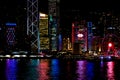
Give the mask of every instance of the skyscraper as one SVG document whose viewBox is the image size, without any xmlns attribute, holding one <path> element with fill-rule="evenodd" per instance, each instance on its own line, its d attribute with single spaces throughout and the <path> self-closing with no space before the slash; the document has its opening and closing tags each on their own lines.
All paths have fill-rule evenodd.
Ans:
<svg viewBox="0 0 120 80">
<path fill-rule="evenodd" d="M 39 26 L 40 38 L 40 51 L 46 51 L 50 49 L 50 45 L 49 47 L 50 43 L 49 34 L 48 21 L 48 15 L 43 13 L 40 13 L 40 17 L 39 20 L 40 18 L 39 22 Z"/>
<path fill-rule="evenodd" d="M 88 32 L 86 25 L 86 21 L 85 23 L 83 19 L 83 21 L 81 20 L 82 21 L 72 23 L 72 42 L 73 54 L 81 54 L 82 52 L 86 52 L 87 50 L 88 45 L 87 40 L 88 42 L 88 37 L 87 32 L 88 34 L 87 30 Z"/>
<path fill-rule="evenodd" d="M 60 6 L 59 5 L 60 1 L 58 0 L 48 0 L 48 7 L 49 21 L 49 27 L 50 41 L 50 50 L 53 51 L 57 51 L 58 49 L 58 41 L 59 37 L 58 39 L 59 33 L 58 35 L 59 30 L 58 32 L 59 24 L 59 19 L 60 17 L 59 12 L 59 8 Z"/>
</svg>

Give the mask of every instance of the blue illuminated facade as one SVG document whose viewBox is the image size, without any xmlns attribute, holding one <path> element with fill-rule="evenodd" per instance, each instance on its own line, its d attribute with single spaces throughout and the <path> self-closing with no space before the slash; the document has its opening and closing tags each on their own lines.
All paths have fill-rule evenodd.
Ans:
<svg viewBox="0 0 120 80">
<path fill-rule="evenodd" d="M 91 51 L 92 47 L 92 35 L 93 37 L 92 28 L 92 22 L 88 22 L 87 24 L 88 30 L 88 51 Z"/>
<path fill-rule="evenodd" d="M 16 42 L 16 38 L 15 40 L 16 36 L 15 37 L 16 29 L 16 25 L 17 27 L 16 23 L 8 23 L 4 24 L 6 25 L 6 39 L 7 45 L 10 50 L 13 49 L 14 49 Z"/>
<path fill-rule="evenodd" d="M 63 35 L 59 34 L 59 39 L 58 37 L 59 41 L 58 40 L 59 44 L 58 42 L 59 45 L 59 50 L 62 50 L 62 36 Z"/>
</svg>

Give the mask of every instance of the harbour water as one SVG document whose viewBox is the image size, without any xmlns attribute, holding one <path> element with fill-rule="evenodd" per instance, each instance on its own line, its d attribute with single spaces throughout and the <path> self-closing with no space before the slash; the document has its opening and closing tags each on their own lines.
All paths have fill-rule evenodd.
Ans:
<svg viewBox="0 0 120 80">
<path fill-rule="evenodd" d="M 119 60 L 109 61 L 96 61 L 82 60 L 78 60 L 70 59 L 72 60 L 56 59 L 27 59 L 23 58 L 25 59 L 1 59 L 0 62 L 0 80 L 120 80 L 120 62 Z"/>
</svg>

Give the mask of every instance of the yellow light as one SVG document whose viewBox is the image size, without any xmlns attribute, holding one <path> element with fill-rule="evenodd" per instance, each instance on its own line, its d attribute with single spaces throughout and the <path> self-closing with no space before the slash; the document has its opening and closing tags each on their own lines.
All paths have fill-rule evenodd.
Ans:
<svg viewBox="0 0 120 80">
<path fill-rule="evenodd" d="M 45 17 L 46 15 L 42 13 L 40 13 L 40 17 Z"/>
</svg>

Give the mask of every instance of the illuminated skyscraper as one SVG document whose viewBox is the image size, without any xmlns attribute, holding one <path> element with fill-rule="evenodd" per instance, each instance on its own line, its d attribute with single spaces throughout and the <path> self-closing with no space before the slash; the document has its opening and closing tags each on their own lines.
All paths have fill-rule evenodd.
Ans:
<svg viewBox="0 0 120 80">
<path fill-rule="evenodd" d="M 60 31 L 58 31 L 59 25 L 59 5 L 60 1 L 58 0 L 48 0 L 48 6 L 49 10 L 48 8 L 49 20 L 49 27 L 50 41 L 50 50 L 52 51 L 56 51 L 60 48 L 57 47 L 59 46 L 58 43 L 58 37 L 59 39 L 58 35 L 59 36 L 58 32 Z"/>
<path fill-rule="evenodd" d="M 17 26 L 16 23 L 6 23 L 6 38 L 7 46 L 10 50 L 14 50 L 13 49 L 15 46 L 16 38 L 15 40 L 16 35 L 15 37 L 16 27 Z"/>
<path fill-rule="evenodd" d="M 87 26 L 86 28 L 85 24 L 81 24 L 81 22 L 74 22 L 72 25 L 72 41 L 73 53 L 76 54 L 81 54 L 83 52 L 87 51 L 87 45 L 88 47 L 87 42 L 87 36 L 88 38 L 87 33 Z"/>
<path fill-rule="evenodd" d="M 92 22 L 88 22 L 87 24 L 88 30 L 88 50 L 91 51 L 92 49 L 92 39 L 93 35 L 92 28 Z"/>
<path fill-rule="evenodd" d="M 40 51 L 45 51 L 50 49 L 49 46 L 50 48 L 49 44 L 50 45 L 49 37 L 49 33 L 48 22 L 48 15 L 43 13 L 40 13 L 40 17 L 39 20 L 40 18 L 39 22 L 39 26 L 40 38 Z"/>
<path fill-rule="evenodd" d="M 39 18 L 38 5 L 38 0 L 27 0 L 27 35 L 31 37 L 31 50 L 34 52 L 36 52 L 36 50 L 39 54 L 40 50 L 40 43 L 39 40 L 40 42 L 39 37 L 39 28 L 38 30 L 39 26 Z"/>
</svg>

